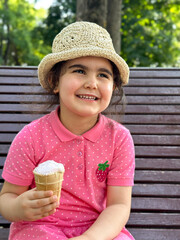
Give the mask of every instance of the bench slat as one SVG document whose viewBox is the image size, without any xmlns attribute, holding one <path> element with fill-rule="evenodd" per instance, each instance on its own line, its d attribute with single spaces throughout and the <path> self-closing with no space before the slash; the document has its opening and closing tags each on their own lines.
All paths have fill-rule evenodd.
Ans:
<svg viewBox="0 0 180 240">
<path fill-rule="evenodd" d="M 162 87 L 137 87 L 130 87 L 130 86 L 123 89 L 125 90 L 125 94 L 130 95 L 145 95 L 152 96 L 161 95 L 168 96 L 179 95 L 180 93 L 180 87 L 168 87 L 170 88 Z M 26 86 L 16 85 L 12 86 L 2 85 L 1 84 L 0 93 L 14 93 L 19 94 L 23 93 L 30 94 L 38 94 L 47 93 L 40 87 L 42 86 L 31 85 L 33 86 Z"/>
<path fill-rule="evenodd" d="M 180 185 L 178 184 L 162 184 L 158 183 L 160 184 L 135 184 L 135 186 L 133 188 L 133 197 L 173 197 L 175 198 L 180 197 Z"/>
<path fill-rule="evenodd" d="M 176 78 L 171 77 L 171 80 L 164 78 L 161 77 L 157 78 L 134 78 L 133 74 L 130 78 L 129 84 L 125 87 L 127 88 L 133 86 L 143 87 L 152 86 L 163 86 L 171 87 L 176 86 L 176 87 L 180 86 L 179 78 L 174 77 Z M 26 75 L 28 76 L 1 76 L 1 73 L 0 76 L 0 84 L 3 85 L 14 85 L 21 84 L 26 85 L 30 84 L 39 85 L 39 81 L 37 77 L 38 76 L 32 76 L 28 74 Z"/>
<path fill-rule="evenodd" d="M 170 213 L 143 213 L 139 214 L 139 213 L 132 212 L 129 220 L 127 225 L 130 226 L 136 225 L 136 227 L 143 227 L 150 228 L 148 227 L 162 228 L 163 225 L 164 229 L 166 227 L 180 227 L 180 214 Z M 134 224 L 135 223 L 137 224 Z"/>
<path fill-rule="evenodd" d="M 164 171 L 156 170 L 158 171 L 152 170 L 136 170 L 135 177 L 135 182 L 142 183 L 152 182 L 165 183 L 180 183 L 180 176 L 179 171 L 168 171 L 162 170 Z"/>
<path fill-rule="evenodd" d="M 180 119 L 180 115 L 153 115 L 149 114 L 145 115 L 135 114 L 130 115 L 126 114 L 125 116 L 119 116 L 112 114 L 111 117 L 116 120 L 119 121 L 119 120 L 125 124 L 143 124 L 141 125 L 150 124 L 159 124 L 157 125 L 166 124 L 178 124 L 179 126 Z M 24 114 L 18 113 L 13 113 L 13 117 L 12 119 L 12 114 L 7 113 L 3 113 L 0 118 L 0 122 L 12 122 L 20 123 L 18 122 L 28 123 L 45 115 L 42 113 L 43 114 L 32 113 L 34 114 L 26 113 L 22 113 Z M 106 112 L 105 115 L 107 115 Z"/>
<path fill-rule="evenodd" d="M 180 163 L 179 159 L 175 159 L 171 158 L 172 159 L 166 158 L 156 158 L 158 157 L 152 158 L 138 158 L 137 156 L 136 161 L 136 170 L 151 170 L 149 171 L 156 170 L 167 170 L 165 171 L 172 170 L 180 170 Z M 0 166 L 1 168 L 4 164 L 6 158 L 5 156 L 1 156 L 0 159 Z M 4 155 L 6 155 L 5 153 Z"/>
<path fill-rule="evenodd" d="M 180 232 L 180 173 L 180 129 L 179 125 L 180 121 L 180 68 L 130 68 L 130 84 L 124 88 L 127 98 L 126 116 L 120 116 L 121 105 L 117 106 L 117 113 L 114 106 L 106 110 L 104 114 L 113 118 L 118 121 L 122 122 L 131 132 L 135 143 L 136 159 L 135 185 L 133 189 L 132 212 L 127 226 L 137 240 L 179 240 Z M 37 79 L 37 67 L 4 67 L 0 66 L 0 173 L 1 175 L 4 163 L 10 144 L 17 132 L 21 130 L 23 126 L 51 111 L 55 106 L 48 110 L 44 108 L 50 101 L 47 93 L 42 90 Z M 8 229 L 0 229 L 0 236 L 7 240 Z M 0 226 L 9 226 L 9 223 L 0 216 Z M 0 190 L 3 183 L 2 177 L 0 177 Z M 118 99 L 116 95 L 114 99 Z"/>
<path fill-rule="evenodd" d="M 151 229 L 145 228 L 134 228 L 128 227 L 127 229 L 129 230 L 136 240 L 179 240 L 180 233 L 180 229 L 155 229 L 149 228 Z"/>
<path fill-rule="evenodd" d="M 157 135 L 133 135 L 133 137 L 135 145 L 140 145 L 144 146 L 147 145 L 151 145 L 174 146 L 180 146 L 180 136 L 174 135 L 165 135 L 161 136 Z M 0 133 L 0 143 L 11 143 L 14 138 L 16 134 L 14 133 Z"/>
<path fill-rule="evenodd" d="M 126 124 L 125 126 L 129 129 L 132 135 L 137 134 L 152 134 L 164 135 L 168 134 L 169 135 L 173 135 L 180 134 L 180 128 L 179 128 L 175 125 L 136 125 Z M 27 124 L 14 123 L 0 123 L 0 132 L 18 132 Z"/>
<path fill-rule="evenodd" d="M 139 104 L 144 105 L 148 104 L 149 105 L 156 105 L 158 104 L 163 105 L 161 104 L 167 105 L 171 104 L 175 105 L 176 104 L 180 104 L 180 96 L 173 96 L 173 98 L 172 98 L 165 96 L 127 96 L 127 100 L 128 104 L 138 105 Z M 15 94 L 3 94 L 1 95 L 0 96 L 0 102 L 13 103 L 21 102 L 26 103 L 50 103 L 49 96 L 48 96 L 44 94 L 38 95 L 33 95 L 31 94 L 27 95 L 23 94 L 19 95 Z M 115 102 L 117 99 L 117 97 L 115 97 L 114 100 Z"/>
<path fill-rule="evenodd" d="M 178 198 L 156 198 L 146 197 L 148 198 L 140 197 L 134 197 L 132 203 L 132 209 L 133 213 L 135 211 L 141 212 L 146 211 L 144 212 L 150 211 L 167 212 L 169 211 L 177 213 L 177 211 L 180 211 L 179 207 L 180 205 L 180 199 Z M 178 224 L 180 225 L 180 221 Z"/>
<path fill-rule="evenodd" d="M 147 105 L 128 105 L 126 108 L 126 113 L 137 114 L 146 114 L 144 113 L 151 114 L 180 114 L 180 109 L 179 105 L 153 105 L 155 106 Z M 47 106 L 46 104 L 22 104 L 24 103 L 18 104 L 6 104 L 0 103 L 0 112 L 20 112 L 41 111 L 42 111 L 44 108 L 46 112 L 49 112 L 49 109 L 48 111 L 46 110 Z M 113 105 L 111 109 L 107 109 L 106 112 L 107 113 L 112 114 L 110 113 L 114 113 L 118 114 L 122 110 L 120 105 L 119 105 L 115 108 Z M 55 107 L 51 107 L 50 110 L 53 110 L 54 108 Z"/>
<path fill-rule="evenodd" d="M 180 155 L 180 147 L 166 146 L 160 146 L 162 147 L 156 146 L 136 146 L 135 148 L 136 156 L 139 157 L 158 157 L 175 157 L 179 157 Z M 0 146 L 0 150 L 1 154 L 7 154 L 7 152 L 9 148 L 9 144 L 5 144 Z"/>
<path fill-rule="evenodd" d="M 143 149 L 142 146 L 136 146 L 135 148 L 136 156 L 139 157 L 157 157 L 166 157 L 168 156 L 169 158 L 174 157 L 179 157 L 180 155 L 180 147 L 172 146 L 143 146 Z"/>
</svg>

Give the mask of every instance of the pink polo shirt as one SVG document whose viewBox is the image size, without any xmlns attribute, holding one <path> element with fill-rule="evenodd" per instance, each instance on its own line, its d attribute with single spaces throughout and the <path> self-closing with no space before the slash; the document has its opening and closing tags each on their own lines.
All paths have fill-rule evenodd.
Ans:
<svg viewBox="0 0 180 240">
<path fill-rule="evenodd" d="M 51 223 L 57 226 L 66 227 L 81 227 L 91 225 L 106 206 L 106 185 L 121 186 L 133 186 L 135 162 L 134 153 L 134 146 L 132 138 L 128 130 L 120 124 L 100 114 L 98 123 L 91 129 L 79 137 L 67 130 L 61 123 L 58 116 L 58 109 L 33 122 L 24 127 L 15 138 L 10 148 L 5 164 L 2 176 L 7 181 L 14 184 L 24 186 L 29 185 L 31 189 L 35 186 L 34 181 L 33 170 L 38 164 L 48 160 L 53 160 L 64 164 L 65 170 L 61 196 L 60 205 L 55 214 L 32 223 L 30 224 L 43 223 Z M 110 165 L 100 181 L 98 174 L 103 174 L 97 172 L 98 164 L 106 162 Z"/>
</svg>

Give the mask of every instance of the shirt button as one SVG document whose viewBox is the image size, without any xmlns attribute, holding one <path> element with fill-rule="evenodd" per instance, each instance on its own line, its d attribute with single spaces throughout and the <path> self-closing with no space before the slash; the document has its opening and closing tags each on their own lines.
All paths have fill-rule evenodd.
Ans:
<svg viewBox="0 0 180 240">
<path fill-rule="evenodd" d="M 78 156 L 82 156 L 84 154 L 81 152 L 82 151 L 78 152 Z"/>
<path fill-rule="evenodd" d="M 77 140 L 77 144 L 80 144 L 81 142 L 81 140 Z"/>
<path fill-rule="evenodd" d="M 80 164 L 78 167 L 79 170 L 82 170 L 83 168 L 83 164 Z"/>
</svg>

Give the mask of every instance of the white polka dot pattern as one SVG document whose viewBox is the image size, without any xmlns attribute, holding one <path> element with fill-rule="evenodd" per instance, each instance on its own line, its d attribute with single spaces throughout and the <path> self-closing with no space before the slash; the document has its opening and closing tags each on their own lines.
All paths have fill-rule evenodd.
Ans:
<svg viewBox="0 0 180 240">
<path fill-rule="evenodd" d="M 59 226 L 68 227 L 82 227 L 94 222 L 101 211 L 105 208 L 106 200 L 106 189 L 107 185 L 122 186 L 129 186 L 133 185 L 134 169 L 134 146 L 131 135 L 127 129 L 121 125 L 109 119 L 102 115 L 100 115 L 99 121 L 92 129 L 81 136 L 77 136 L 66 130 L 59 120 L 57 110 L 37 120 L 26 126 L 15 138 L 11 146 L 4 166 L 3 175 L 4 179 L 12 183 L 19 185 L 30 185 L 31 189 L 34 185 L 33 169 L 40 163 L 50 159 L 64 164 L 65 170 L 61 196 L 61 203 L 55 214 L 40 220 L 40 222 L 47 221 L 51 223 L 55 223 Z M 108 160 L 109 168 L 105 181 L 99 182 L 96 175 L 96 171 L 99 163 L 103 163 Z"/>
</svg>

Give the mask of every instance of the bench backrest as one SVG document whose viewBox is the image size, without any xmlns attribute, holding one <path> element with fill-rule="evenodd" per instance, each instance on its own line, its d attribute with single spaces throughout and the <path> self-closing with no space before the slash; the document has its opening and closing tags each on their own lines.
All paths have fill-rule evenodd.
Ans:
<svg viewBox="0 0 180 240">
<path fill-rule="evenodd" d="M 180 69 L 170 68 L 171 69 L 157 68 L 131 68 L 130 83 L 125 89 L 128 103 L 125 116 L 119 118 L 119 114 L 115 112 L 114 107 L 109 108 L 104 114 L 110 114 L 114 119 L 122 121 L 125 126 L 130 129 L 135 143 L 136 155 L 136 164 L 135 185 L 133 189 L 132 212 L 127 227 L 134 235 L 137 240 L 161 240 L 163 239 L 176 240 L 180 239 Z M 49 112 L 45 109 L 43 114 L 39 112 L 49 101 L 46 94 L 42 91 L 37 79 L 37 67 L 0 67 L 0 175 L 1 173 L 8 149 L 16 133 L 22 129 L 22 127 L 31 121 L 40 117 Z M 0 226 L 8 227 L 9 223 L 0 216 Z M 0 229 L 0 236 L 7 236 L 7 229 Z M 2 177 L 0 179 L 0 186 L 3 182 Z M 119 105 L 116 110 L 121 109 Z"/>
</svg>

